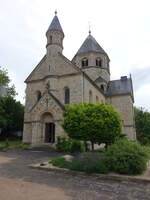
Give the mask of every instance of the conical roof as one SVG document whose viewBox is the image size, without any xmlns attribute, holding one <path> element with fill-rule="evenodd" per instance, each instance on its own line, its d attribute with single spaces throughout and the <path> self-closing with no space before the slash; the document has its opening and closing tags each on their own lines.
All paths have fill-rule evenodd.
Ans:
<svg viewBox="0 0 150 200">
<path fill-rule="evenodd" d="M 63 33 L 64 34 L 63 30 L 62 29 L 61 25 L 57 16 L 55 12 L 55 15 L 47 31 L 47 32 L 50 31 L 59 31 Z"/>
<path fill-rule="evenodd" d="M 90 33 L 83 43 L 79 49 L 76 55 L 78 54 L 90 52 L 97 52 L 102 53 L 107 55 L 107 54 L 103 49 L 98 43 L 95 39 Z"/>
</svg>

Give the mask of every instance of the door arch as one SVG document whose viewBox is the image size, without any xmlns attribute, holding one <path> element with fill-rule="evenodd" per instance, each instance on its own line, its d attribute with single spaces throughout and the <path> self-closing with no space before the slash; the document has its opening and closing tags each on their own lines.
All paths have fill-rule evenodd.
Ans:
<svg viewBox="0 0 150 200">
<path fill-rule="evenodd" d="M 42 127 L 43 137 L 43 142 L 46 143 L 55 143 L 55 125 L 52 114 L 50 113 L 44 113 L 41 118 Z"/>
</svg>

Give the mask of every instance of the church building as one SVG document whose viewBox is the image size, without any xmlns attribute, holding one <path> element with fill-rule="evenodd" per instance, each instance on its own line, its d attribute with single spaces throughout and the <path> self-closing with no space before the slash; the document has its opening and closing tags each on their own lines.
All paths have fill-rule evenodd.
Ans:
<svg viewBox="0 0 150 200">
<path fill-rule="evenodd" d="M 101 102 L 113 105 L 120 115 L 122 121 L 123 133 L 127 135 L 130 140 L 136 140 L 136 134 L 134 124 L 134 110 L 133 106 L 134 100 L 132 81 L 131 77 L 123 76 L 118 80 L 110 80 L 110 68 L 109 64 L 110 60 L 108 55 L 92 35 L 90 31 L 87 37 L 71 61 L 63 55 L 63 45 L 64 33 L 56 13 L 55 11 L 55 15 L 46 33 L 47 40 L 46 49 L 46 53 L 39 63 L 30 74 L 25 81 L 26 85 L 26 99 L 24 120 L 23 143 L 38 144 L 49 143 L 54 144 L 57 137 L 63 135 L 64 131 L 61 125 L 62 123 L 62 114 L 65 110 L 65 106 L 69 104 L 86 103 L 92 103 Z"/>
</svg>

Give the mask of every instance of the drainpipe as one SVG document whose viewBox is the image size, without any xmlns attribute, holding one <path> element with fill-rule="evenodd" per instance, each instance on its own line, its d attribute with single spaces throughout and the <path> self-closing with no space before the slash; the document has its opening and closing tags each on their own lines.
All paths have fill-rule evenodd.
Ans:
<svg viewBox="0 0 150 200">
<path fill-rule="evenodd" d="M 85 86 L 84 79 L 84 72 L 82 72 L 82 103 L 84 103 L 84 84 Z"/>
</svg>

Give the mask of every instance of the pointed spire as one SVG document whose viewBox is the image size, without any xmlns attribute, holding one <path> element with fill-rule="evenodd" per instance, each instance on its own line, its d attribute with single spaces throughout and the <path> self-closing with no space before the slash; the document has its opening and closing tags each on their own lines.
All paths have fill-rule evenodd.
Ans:
<svg viewBox="0 0 150 200">
<path fill-rule="evenodd" d="M 95 52 L 102 53 L 107 55 L 107 54 L 103 49 L 98 43 L 95 39 L 91 34 L 91 32 L 89 29 L 89 34 L 88 36 L 83 43 L 77 53 L 78 54 L 90 52 Z"/>
<path fill-rule="evenodd" d="M 60 24 L 59 20 L 57 16 L 57 11 L 55 11 L 55 15 L 47 31 L 47 32 L 50 31 L 59 31 L 63 33 L 64 35 L 64 33 Z"/>
</svg>

